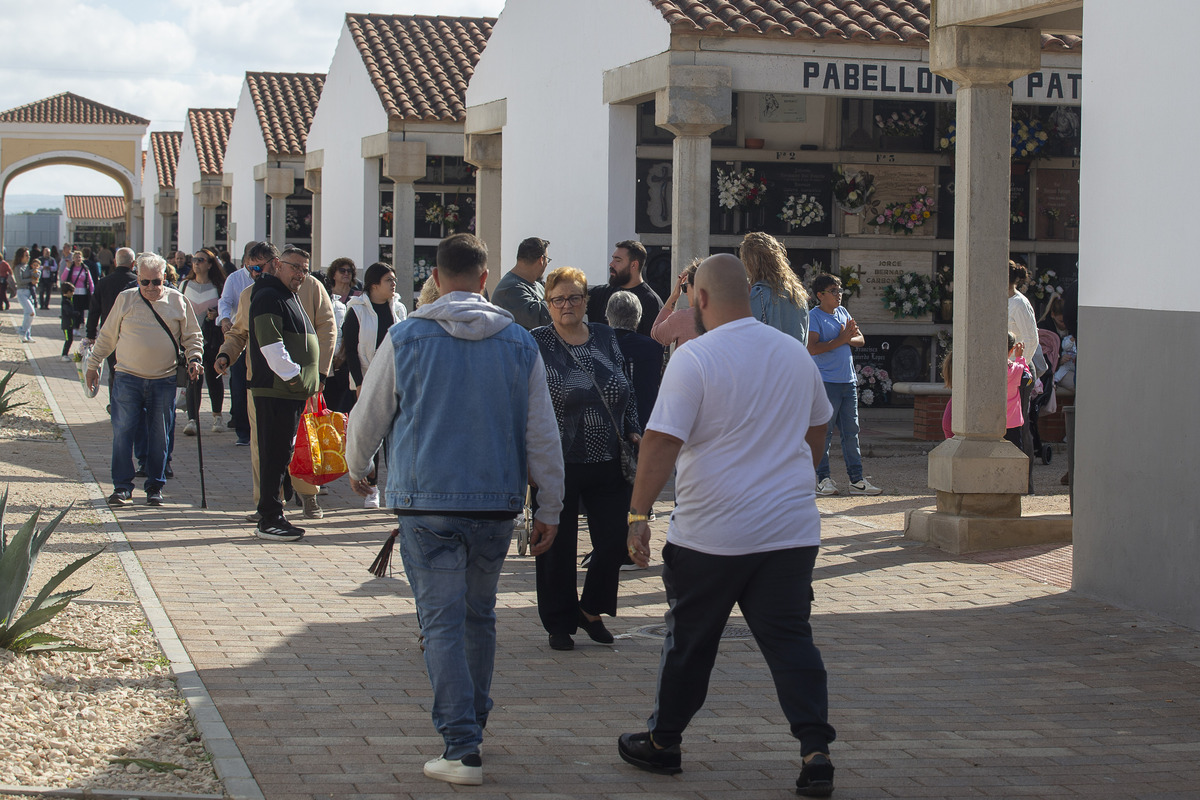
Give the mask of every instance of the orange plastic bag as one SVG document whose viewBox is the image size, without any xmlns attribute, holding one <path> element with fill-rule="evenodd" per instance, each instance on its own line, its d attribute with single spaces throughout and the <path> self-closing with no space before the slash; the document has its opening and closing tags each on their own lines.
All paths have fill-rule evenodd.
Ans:
<svg viewBox="0 0 1200 800">
<path fill-rule="evenodd" d="M 300 421 L 294 446 L 294 454 L 288 469 L 291 475 L 314 485 L 322 485 L 333 481 L 347 474 L 348 470 L 345 460 L 345 441 L 346 415 L 328 410 L 320 393 L 310 399 Z"/>
</svg>

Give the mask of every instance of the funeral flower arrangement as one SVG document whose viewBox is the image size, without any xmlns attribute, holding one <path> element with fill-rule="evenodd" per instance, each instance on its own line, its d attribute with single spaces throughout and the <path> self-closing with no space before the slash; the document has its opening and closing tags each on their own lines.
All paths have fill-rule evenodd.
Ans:
<svg viewBox="0 0 1200 800">
<path fill-rule="evenodd" d="M 1059 284 L 1057 274 L 1055 270 L 1045 270 L 1038 274 L 1034 284 L 1031 288 L 1031 293 L 1039 300 L 1045 300 L 1054 295 L 1061 295 L 1063 291 L 1063 286 Z"/>
<path fill-rule="evenodd" d="M 851 296 L 859 296 L 861 292 L 861 282 L 859 274 L 856 268 L 852 267 L 841 267 L 839 275 L 841 282 L 843 295 L 841 304 L 846 305 Z"/>
<path fill-rule="evenodd" d="M 882 297 L 883 304 L 896 318 L 907 317 L 921 317 L 931 312 L 938 293 L 930 278 L 915 272 L 909 272 L 899 277 L 884 289 Z"/>
<path fill-rule="evenodd" d="M 882 211 L 877 214 L 874 220 L 875 226 L 890 228 L 893 233 L 911 234 L 933 216 L 934 201 L 929 195 L 928 187 L 921 186 L 914 197 L 907 201 L 900 201 L 887 204 Z"/>
<path fill-rule="evenodd" d="M 892 382 L 886 370 L 868 365 L 856 365 L 855 370 L 860 405 L 869 406 L 886 401 L 886 395 L 892 390 Z"/>
<path fill-rule="evenodd" d="M 765 180 L 756 174 L 754 167 L 741 171 L 731 169 L 728 173 L 718 169 L 717 174 L 718 206 L 728 209 L 749 208 L 761 205 L 767 186 Z"/>
<path fill-rule="evenodd" d="M 825 210 L 816 197 L 803 194 L 799 196 L 790 196 L 777 217 L 786 223 L 789 231 L 796 227 L 803 228 L 821 221 L 825 219 Z"/>
<path fill-rule="evenodd" d="M 954 151 L 956 143 L 956 123 L 950 122 L 936 143 L 936 148 L 938 151 L 949 152 Z"/>
<path fill-rule="evenodd" d="M 927 111 L 919 112 L 912 108 L 894 113 L 888 116 L 876 115 L 874 120 L 884 135 L 903 137 L 915 137 L 921 135 L 927 124 Z"/>
<path fill-rule="evenodd" d="M 1049 134 L 1044 130 L 1040 121 L 1036 119 L 1027 120 L 1023 119 L 1014 119 L 1012 122 L 1011 155 L 1012 160 L 1021 160 L 1030 159 L 1038 155 L 1046 145 L 1049 139 Z"/>
<path fill-rule="evenodd" d="M 856 213 L 866 205 L 875 191 L 873 174 L 863 171 L 850 171 L 840 164 L 836 169 L 834 181 L 834 199 L 839 208 L 847 212 Z"/>
</svg>

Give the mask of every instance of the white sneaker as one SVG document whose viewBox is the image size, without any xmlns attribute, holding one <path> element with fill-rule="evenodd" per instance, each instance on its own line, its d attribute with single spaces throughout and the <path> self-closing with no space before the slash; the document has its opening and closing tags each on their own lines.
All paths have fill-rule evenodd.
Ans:
<svg viewBox="0 0 1200 800">
<path fill-rule="evenodd" d="M 60 360 L 67 362 L 73 361 L 73 358 L 69 355 L 64 355 L 60 356 Z"/>
<path fill-rule="evenodd" d="M 878 495 L 882 493 L 882 489 L 873 485 L 865 478 L 856 483 L 849 483 L 849 492 L 853 495 Z"/>
<path fill-rule="evenodd" d="M 637 571 L 644 570 L 648 569 L 648 565 L 646 566 L 641 566 L 635 563 L 621 565 L 620 571 Z"/>
<path fill-rule="evenodd" d="M 189 420 L 183 431 L 184 435 L 189 436 L 194 436 L 197 434 L 198 426 L 196 420 Z"/>
<path fill-rule="evenodd" d="M 827 477 L 819 481 L 816 488 L 816 492 L 818 495 L 827 496 L 836 495 L 840 492 L 832 479 Z"/>
<path fill-rule="evenodd" d="M 379 492 L 377 487 L 372 487 L 370 493 L 364 500 L 363 507 L 367 509 L 378 509 L 380 506 Z"/>
<path fill-rule="evenodd" d="M 212 418 L 212 426 L 211 431 L 214 433 L 220 433 L 229 430 L 225 422 L 221 413 L 213 413 Z"/>
<path fill-rule="evenodd" d="M 428 761 L 424 766 L 424 775 L 428 777 L 454 784 L 465 785 L 483 785 L 483 773 L 481 757 L 477 754 L 469 754 L 457 761 L 451 761 L 441 757 Z"/>
</svg>

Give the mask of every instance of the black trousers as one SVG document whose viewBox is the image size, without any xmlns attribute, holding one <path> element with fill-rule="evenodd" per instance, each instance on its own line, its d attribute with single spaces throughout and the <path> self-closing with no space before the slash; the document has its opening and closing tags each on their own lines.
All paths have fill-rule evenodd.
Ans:
<svg viewBox="0 0 1200 800">
<path fill-rule="evenodd" d="M 203 343 L 202 362 L 204 379 L 203 383 L 207 387 L 212 413 L 217 414 L 221 413 L 224 401 L 225 391 L 224 383 L 215 370 L 215 360 L 223 340 L 219 341 L 209 337 L 206 332 Z M 188 387 L 187 414 L 189 419 L 197 420 L 201 405 L 201 381 L 191 381 Z"/>
<path fill-rule="evenodd" d="M 37 286 L 38 304 L 39 308 L 43 310 L 48 309 L 56 284 L 56 280 L 52 278 L 39 278 Z"/>
<path fill-rule="evenodd" d="M 294 444 L 299 422 L 305 406 L 305 400 L 291 400 L 267 397 L 250 396 L 255 404 L 259 458 L 260 499 L 257 508 L 263 524 L 283 518 L 283 500 L 290 499 L 292 492 L 288 468 L 293 455 Z"/>
<path fill-rule="evenodd" d="M 573 634 L 577 631 L 580 607 L 593 615 L 607 614 L 616 617 L 620 567 L 626 554 L 627 529 L 626 520 L 633 488 L 623 478 L 619 461 L 615 460 L 586 464 L 565 464 L 564 504 L 556 537 L 549 550 L 536 558 L 536 586 L 539 616 L 546 631 L 551 634 Z M 577 579 L 578 539 L 578 510 L 581 499 L 586 509 L 592 554 L 586 573 L 582 594 L 578 593 Z"/>
<path fill-rule="evenodd" d="M 801 742 L 801 753 L 826 752 L 837 733 L 828 723 L 827 673 L 811 631 L 812 575 L 818 548 L 814 546 L 735 556 L 715 556 L 668 543 L 664 549 L 664 581 L 669 605 L 654 710 L 647 725 L 657 744 L 667 747 L 680 743 L 686 725 L 703 705 L 722 634 L 734 604 L 740 608 L 770 669 L 777 695 L 793 736 Z"/>
</svg>

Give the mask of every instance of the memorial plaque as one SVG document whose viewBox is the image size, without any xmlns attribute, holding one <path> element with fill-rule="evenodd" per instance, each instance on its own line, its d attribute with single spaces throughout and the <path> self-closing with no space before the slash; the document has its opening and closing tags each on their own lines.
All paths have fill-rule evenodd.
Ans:
<svg viewBox="0 0 1200 800">
<path fill-rule="evenodd" d="M 1028 173 L 1012 175 L 1010 189 L 1010 240 L 1028 241 L 1030 237 L 1030 231 L 1029 218 L 1030 214 L 1029 189 L 1029 177 Z"/>
<path fill-rule="evenodd" d="M 937 238 L 948 239 L 953 239 L 955 222 L 954 199 L 955 185 L 954 181 L 955 171 L 954 167 L 944 167 L 937 167 L 937 176 L 938 180 L 936 213 L 934 217 Z"/>
<path fill-rule="evenodd" d="M 936 168 L 931 166 L 903 166 L 891 164 L 844 164 L 846 171 L 857 170 L 870 172 L 874 177 L 875 191 L 863 214 L 863 233 L 877 233 L 886 235 L 935 237 L 940 210 L 937 200 Z M 917 197 L 918 191 L 922 186 L 926 189 L 930 198 L 934 201 L 933 216 L 910 234 L 892 233 L 891 228 L 880 225 L 877 218 L 886 206 L 893 203 L 907 203 Z"/>
<path fill-rule="evenodd" d="M 432 224 L 426 221 L 426 212 L 435 205 L 441 205 L 443 196 L 439 193 L 416 193 L 415 200 L 414 227 L 414 238 L 432 238 L 441 239 L 441 224 Z"/>
<path fill-rule="evenodd" d="M 1036 238 L 1057 240 L 1078 239 L 1079 187 L 1079 172 L 1075 170 L 1039 169 L 1036 175 Z"/>
<path fill-rule="evenodd" d="M 884 306 L 883 293 L 885 288 L 907 272 L 914 272 L 933 279 L 933 254 L 928 252 L 894 252 L 867 250 L 841 250 L 840 265 L 843 270 L 849 268 L 857 270 L 861 284 L 860 295 L 849 299 L 846 305 L 852 316 L 861 323 L 877 322 L 900 323 L 931 323 L 931 313 L 920 317 L 894 317 L 893 313 Z"/>
<path fill-rule="evenodd" d="M 855 367 L 869 366 L 886 371 L 891 382 L 925 382 L 933 380 L 931 368 L 930 350 L 932 346 L 932 336 L 902 336 L 898 335 L 878 336 L 867 333 L 865 337 L 866 343 L 863 347 L 853 349 Z M 895 407 L 912 406 L 913 396 L 889 392 L 881 398 L 875 398 L 874 406 L 888 406 Z"/>
<path fill-rule="evenodd" d="M 767 211 L 762 230 L 777 236 L 826 236 L 832 232 L 833 208 L 833 193 L 832 184 L 833 168 L 831 164 L 783 163 L 764 163 L 756 165 L 767 183 L 768 188 L 765 203 Z M 790 197 L 796 197 L 807 195 L 816 198 L 824 210 L 824 218 L 805 227 L 795 227 L 789 230 L 785 222 L 778 217 Z"/>
<path fill-rule="evenodd" d="M 761 93 L 757 95 L 758 105 L 758 117 L 761 122 L 782 123 L 802 123 L 807 121 L 806 106 L 806 96 L 802 94 L 770 93 Z"/>
<path fill-rule="evenodd" d="M 635 207 L 635 228 L 638 233 L 669 233 L 671 229 L 672 211 L 672 187 L 673 165 L 670 160 L 638 159 L 636 166 L 637 171 Z"/>
</svg>

